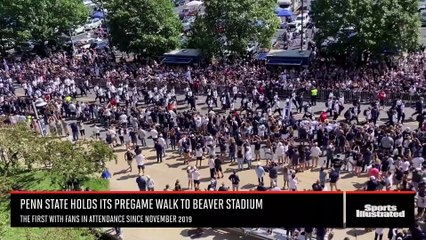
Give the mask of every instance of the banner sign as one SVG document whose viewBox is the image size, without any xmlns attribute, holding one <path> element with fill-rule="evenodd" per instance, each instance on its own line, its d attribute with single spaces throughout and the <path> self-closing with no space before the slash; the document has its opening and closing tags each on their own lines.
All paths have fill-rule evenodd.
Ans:
<svg viewBox="0 0 426 240">
<path fill-rule="evenodd" d="M 253 191 L 241 192 L 110 192 L 18 192 L 11 193 L 11 227 L 18 227 L 229 227 L 322 227 L 339 228 L 343 227 L 343 210 L 344 196 L 343 192 L 315 192 L 311 191 L 303 192 L 274 191 L 260 192 Z"/>
</svg>

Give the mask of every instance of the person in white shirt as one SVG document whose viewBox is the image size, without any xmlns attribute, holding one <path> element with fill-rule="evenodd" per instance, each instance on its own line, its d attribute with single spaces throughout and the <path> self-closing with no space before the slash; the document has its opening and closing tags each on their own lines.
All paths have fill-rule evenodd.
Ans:
<svg viewBox="0 0 426 240">
<path fill-rule="evenodd" d="M 139 176 L 142 172 L 142 174 L 145 174 L 144 169 L 145 171 L 145 159 L 142 153 L 141 153 L 137 155 L 136 156 L 135 158 L 138 169 Z"/>
<path fill-rule="evenodd" d="M 154 141 L 158 139 L 158 131 L 154 128 L 153 127 L 150 131 L 150 135 L 151 137 Z"/>
<path fill-rule="evenodd" d="M 167 143 L 162 134 L 160 134 L 158 139 L 157 140 L 159 144 L 163 147 L 163 157 L 165 157 L 166 150 L 167 146 Z"/>
<path fill-rule="evenodd" d="M 318 166 L 319 157 L 321 156 L 322 152 L 320 148 L 319 148 L 317 143 L 313 143 L 315 144 L 311 147 L 310 152 L 311 157 L 312 161 L 312 168 L 317 168 Z"/>
<path fill-rule="evenodd" d="M 390 191 L 392 189 L 393 183 L 393 176 L 392 172 L 389 171 L 387 174 L 387 175 L 385 179 L 385 187 L 387 191 Z"/>
<path fill-rule="evenodd" d="M 248 165 L 247 169 L 251 169 L 252 164 L 253 154 L 250 146 L 246 146 L 245 149 L 244 155 L 245 161 L 246 161 Z"/>
<path fill-rule="evenodd" d="M 295 174 L 292 174 L 290 178 L 289 176 L 289 189 L 292 191 L 297 191 L 298 180 Z"/>
<path fill-rule="evenodd" d="M 408 172 L 410 168 L 410 162 L 407 160 L 403 162 L 401 166 L 402 167 L 402 171 L 405 173 L 409 173 Z"/>
<path fill-rule="evenodd" d="M 197 167 L 194 167 L 192 172 L 192 176 L 194 183 L 194 188 L 195 190 L 199 190 L 200 180 L 200 173 Z"/>
<path fill-rule="evenodd" d="M 279 142 L 275 152 L 276 158 L 278 162 L 278 164 L 280 164 L 284 162 L 284 154 L 285 156 L 284 148 L 283 144 L 280 142 Z"/>
<path fill-rule="evenodd" d="M 417 199 L 417 214 L 416 218 L 421 222 L 424 222 L 424 215 L 426 207 L 426 196 L 418 196 Z"/>
<path fill-rule="evenodd" d="M 147 190 L 150 191 L 154 191 L 154 180 L 148 175 L 146 176 L 147 182 Z"/>
<path fill-rule="evenodd" d="M 417 157 L 416 157 L 412 160 L 412 164 L 413 168 L 418 168 L 422 167 L 422 165 L 425 160 L 423 157 L 419 156 Z"/>
</svg>

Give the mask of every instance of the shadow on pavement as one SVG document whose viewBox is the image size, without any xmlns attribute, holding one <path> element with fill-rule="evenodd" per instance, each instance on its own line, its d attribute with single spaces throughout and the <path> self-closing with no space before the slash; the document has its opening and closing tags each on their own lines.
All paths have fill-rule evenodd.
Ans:
<svg viewBox="0 0 426 240">
<path fill-rule="evenodd" d="M 352 229 L 348 231 L 345 233 L 351 236 L 354 236 L 355 237 L 363 235 L 367 233 L 369 233 L 364 230 L 365 229 Z"/>
<path fill-rule="evenodd" d="M 139 176 L 138 174 L 134 174 L 130 175 L 125 175 L 118 178 L 116 179 L 120 181 L 125 180 L 132 178 L 135 178 Z"/>
</svg>

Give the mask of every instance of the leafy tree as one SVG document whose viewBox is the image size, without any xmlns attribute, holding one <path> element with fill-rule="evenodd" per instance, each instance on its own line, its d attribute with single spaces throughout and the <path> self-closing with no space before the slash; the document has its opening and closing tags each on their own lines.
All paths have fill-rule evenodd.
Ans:
<svg viewBox="0 0 426 240">
<path fill-rule="evenodd" d="M 6 128 L 0 129 L 0 174 L 7 176 L 12 174 L 37 168 L 42 168 L 50 171 L 55 184 L 65 187 L 67 181 L 78 179 L 78 180 L 83 181 L 94 174 L 100 173 L 104 167 L 104 163 L 113 159 L 116 157 L 112 149 L 106 143 L 99 141 L 80 141 L 76 143 L 45 137 L 40 137 L 32 132 L 29 127 L 24 124 L 16 127 Z"/>
<path fill-rule="evenodd" d="M 120 50 L 124 52 L 131 52 L 156 57 L 168 51 L 176 49 L 180 44 L 180 34 L 182 29 L 182 25 L 173 10 L 172 1 L 168 0 L 111 0 L 106 4 L 109 11 L 109 20 L 108 22 L 113 44 Z"/>
<path fill-rule="evenodd" d="M 104 166 L 104 162 L 114 159 L 115 157 L 113 150 L 104 143 L 99 141 L 83 141 L 75 143 L 68 141 L 57 141 L 55 144 L 55 148 L 53 154 L 58 157 L 54 157 L 51 168 L 54 182 L 66 189 L 66 184 L 70 181 L 82 182 L 96 173 L 101 173 Z"/>
<path fill-rule="evenodd" d="M 67 33 L 73 28 L 80 24 L 84 23 L 89 14 L 88 9 L 81 0 L 17 0 L 15 1 L 0 1 L 0 26 L 6 26 L 5 31 L 7 37 L 12 37 L 15 41 L 20 42 L 31 40 L 41 44 L 45 41 L 53 38 L 62 33 Z M 10 29 L 14 29 L 11 33 Z"/>
<path fill-rule="evenodd" d="M 319 31 L 314 38 L 319 46 L 324 46 L 328 41 L 327 49 L 336 54 L 348 55 L 351 54 L 358 54 L 358 60 L 363 54 L 367 54 L 375 58 L 379 57 L 385 52 L 395 53 L 399 51 L 411 51 L 419 48 L 419 34 L 420 18 L 418 12 L 418 0 L 353 0 L 316 0 L 312 2 L 313 18 Z"/>
<path fill-rule="evenodd" d="M 204 2 L 205 6 L 205 13 L 198 16 L 194 25 L 192 37 L 190 40 L 190 45 L 195 48 L 199 48 L 205 50 L 210 56 L 221 56 L 227 52 L 238 57 L 246 54 L 246 49 L 250 42 L 257 42 L 262 46 L 268 48 L 271 44 L 271 39 L 279 26 L 279 21 L 273 12 L 277 2 L 268 0 L 230 0 L 226 1 L 218 0 L 210 0 Z"/>
</svg>

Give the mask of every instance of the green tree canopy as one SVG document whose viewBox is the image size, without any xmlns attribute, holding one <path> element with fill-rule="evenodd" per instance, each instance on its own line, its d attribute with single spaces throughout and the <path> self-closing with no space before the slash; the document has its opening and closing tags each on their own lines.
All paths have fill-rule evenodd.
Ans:
<svg viewBox="0 0 426 240">
<path fill-rule="evenodd" d="M 205 6 L 205 13 L 197 17 L 196 21 L 193 27 L 193 33 L 189 43 L 190 47 L 202 49 L 211 56 L 221 56 L 226 52 L 238 57 L 245 54 L 248 45 L 252 42 L 258 42 L 262 47 L 269 48 L 271 45 L 271 39 L 279 26 L 279 21 L 274 12 L 276 2 L 269 0 L 210 0 L 204 2 Z"/>
<path fill-rule="evenodd" d="M 30 40 L 40 43 L 53 38 L 62 33 L 67 33 L 73 28 L 80 24 L 84 23 L 89 14 L 88 9 L 81 0 L 14 0 L 12 1 L 0 1 L 0 27 L 5 27 L 0 30 L 0 37 L 11 38 L 18 42 Z"/>
<path fill-rule="evenodd" d="M 65 186 L 65 183 L 70 180 L 77 179 L 82 181 L 90 177 L 94 174 L 99 174 L 104 166 L 104 162 L 114 159 L 116 157 L 112 149 L 106 143 L 99 141 L 80 141 L 76 143 L 45 137 L 41 137 L 34 133 L 25 125 L 19 125 L 15 127 L 0 129 L 0 174 L 4 176 L 9 176 L 19 172 L 37 169 L 43 169 L 51 172 L 51 175 L 55 183 L 61 186 Z"/>
<path fill-rule="evenodd" d="M 157 57 L 165 52 L 178 48 L 180 44 L 180 34 L 182 29 L 182 25 L 173 10 L 172 1 L 168 0 L 111 0 L 106 4 L 109 11 L 109 24 L 112 41 L 117 48 L 122 51 Z"/>
<path fill-rule="evenodd" d="M 351 54 L 349 53 L 363 54 L 367 53 L 375 57 L 379 57 L 383 52 L 396 53 L 399 51 L 409 51 L 416 50 L 419 46 L 419 35 L 420 19 L 418 11 L 418 0 L 316 0 L 312 2 L 313 18 L 319 31 L 315 36 L 315 40 L 319 46 L 327 42 L 332 44 L 326 47 L 333 52 L 339 54 Z"/>
</svg>

